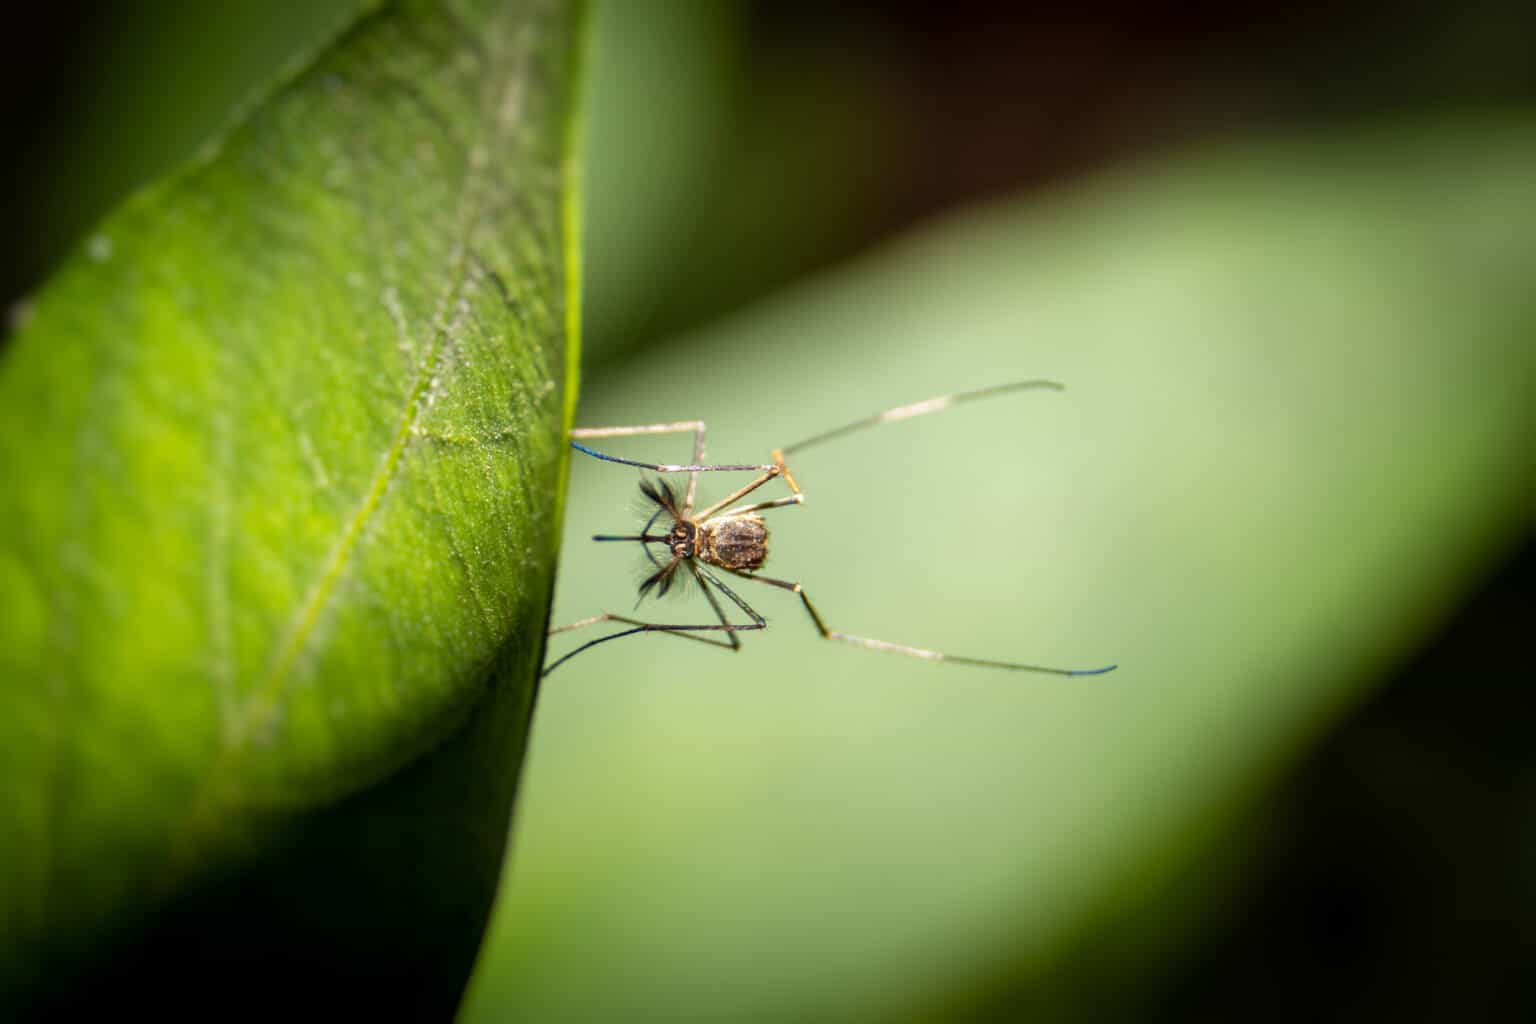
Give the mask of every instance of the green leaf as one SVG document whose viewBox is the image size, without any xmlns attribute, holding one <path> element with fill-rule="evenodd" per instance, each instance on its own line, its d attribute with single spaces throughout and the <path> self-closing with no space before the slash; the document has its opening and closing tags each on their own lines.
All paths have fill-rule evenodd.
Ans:
<svg viewBox="0 0 1536 1024">
<path fill-rule="evenodd" d="M 515 0 L 419 1 L 371 10 L 191 167 L 137 196 L 104 222 L 38 297 L 0 364 L 0 679 L 0 1007 L 83 995 L 115 1005 L 134 995 L 186 999 L 238 985 L 241 1012 L 286 1005 L 319 975 L 328 981 L 306 1004 L 449 1013 L 463 986 L 495 888 L 541 655 L 561 518 L 564 431 L 574 404 L 577 318 L 572 114 L 580 15 L 573 5 Z"/>
<path fill-rule="evenodd" d="M 32 285 L 60 263 L 76 243 L 129 192 L 191 158 L 208 139 L 228 124 L 231 115 L 254 90 L 269 83 L 279 69 L 294 66 L 296 54 L 312 55 L 362 8 L 364 0 L 223 0 L 216 9 L 192 0 L 161 0 L 151 6 L 97 7 L 79 21 L 80 30 L 62 56 L 64 62 L 38 86 L 43 88 L 65 68 L 89 69 L 89 80 L 70 97 L 68 119 L 59 118 L 12 170 L 28 194 L 9 203 L 27 242 L 26 250 L 6 253 L 12 278 L 0 276 L 0 293 L 11 299 L 22 282 Z M 153 130 L 145 130 L 145 116 L 152 117 Z"/>
<path fill-rule="evenodd" d="M 704 417 L 714 459 L 755 463 L 772 449 L 889 405 L 1014 379 L 1059 378 L 1068 389 L 978 403 L 815 448 L 791 460 L 807 504 L 771 513 L 771 574 L 801 581 L 831 627 L 978 656 L 1080 666 L 1119 661 L 1118 672 L 1090 679 L 1027 677 L 895 658 L 821 641 L 793 597 L 766 587 L 737 588 L 770 622 L 737 656 L 660 635 L 597 647 L 551 675 L 541 697 L 537 765 L 520 805 L 517 856 L 464 1019 L 865 1020 L 944 1019 L 1012 983 L 1045 997 L 1085 927 L 1115 928 L 1127 904 L 1153 904 L 1166 949 L 1186 923 L 1163 885 L 1405 654 L 1530 525 L 1535 394 L 1536 121 L 1493 118 L 1356 129 L 1334 138 L 1284 137 L 1142 165 L 1036 202 L 979 209 L 644 359 L 609 367 L 584 395 L 583 426 Z M 633 602 L 632 564 L 585 535 L 626 529 L 633 473 L 587 460 L 575 463 L 557 619 L 564 622 Z M 641 439 L 616 453 L 683 458 L 686 439 Z M 697 598 L 667 613 L 708 621 Z M 1140 966 L 1097 963 L 1091 980 Z M 701 483 L 706 501 L 736 480 Z"/>
</svg>

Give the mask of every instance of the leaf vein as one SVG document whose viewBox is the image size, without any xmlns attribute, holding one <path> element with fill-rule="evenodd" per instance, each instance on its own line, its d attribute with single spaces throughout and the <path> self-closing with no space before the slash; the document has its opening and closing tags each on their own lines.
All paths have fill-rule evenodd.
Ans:
<svg viewBox="0 0 1536 1024">
<path fill-rule="evenodd" d="M 469 153 L 456 224 L 457 245 L 451 261 L 451 273 L 434 318 L 435 327 L 390 441 L 365 494 L 326 557 L 321 570 L 284 633 L 258 692 L 252 696 L 232 740 L 236 751 L 272 727 L 297 662 L 305 650 L 331 600 L 360 539 L 397 474 L 436 377 L 445 342 L 456 331 L 467 308 L 463 293 L 470 276 L 470 240 L 481 201 L 488 156 L 484 146 L 475 146 Z M 524 80 L 529 61 L 514 58 L 503 87 L 493 90 L 499 114 L 492 122 L 497 135 L 514 129 L 521 109 Z M 458 314 L 446 324 L 443 317 L 452 309 Z"/>
</svg>

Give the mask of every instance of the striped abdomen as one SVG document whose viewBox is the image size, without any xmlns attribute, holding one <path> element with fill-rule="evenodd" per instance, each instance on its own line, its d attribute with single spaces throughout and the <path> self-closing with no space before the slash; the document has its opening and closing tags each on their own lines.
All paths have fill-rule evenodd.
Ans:
<svg viewBox="0 0 1536 1024">
<path fill-rule="evenodd" d="M 767 529 L 762 518 L 754 514 L 708 520 L 699 526 L 697 557 L 710 564 L 731 570 L 754 570 L 762 567 L 767 555 Z"/>
</svg>

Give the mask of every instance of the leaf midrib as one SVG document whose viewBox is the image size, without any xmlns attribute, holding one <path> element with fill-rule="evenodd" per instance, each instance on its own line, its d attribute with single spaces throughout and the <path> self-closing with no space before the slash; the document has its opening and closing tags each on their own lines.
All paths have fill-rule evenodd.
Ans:
<svg viewBox="0 0 1536 1024">
<path fill-rule="evenodd" d="M 403 461 L 426 396 L 435 378 L 447 337 L 461 325 L 463 312 L 446 322 L 447 312 L 461 306 L 471 255 L 470 235 L 485 201 L 488 148 L 483 141 L 470 149 L 455 225 L 457 242 L 450 264 L 449 278 L 432 320 L 434 329 L 400 412 L 393 436 L 365 493 L 334 543 L 272 654 L 269 671 L 225 735 L 218 752 L 191 801 L 181 829 L 173 841 L 164 882 L 173 885 L 195 862 L 196 854 L 217 829 L 217 812 L 239 796 L 238 770 L 254 739 L 269 728 L 279 713 L 294 670 L 326 612 L 359 540 L 378 510 Z M 514 44 L 516 52 L 503 62 L 503 33 L 492 31 L 487 56 L 492 68 L 509 68 L 485 93 L 481 111 L 493 110 L 491 141 L 500 140 L 520 123 L 525 85 L 532 66 L 533 43 L 530 26 Z"/>
</svg>

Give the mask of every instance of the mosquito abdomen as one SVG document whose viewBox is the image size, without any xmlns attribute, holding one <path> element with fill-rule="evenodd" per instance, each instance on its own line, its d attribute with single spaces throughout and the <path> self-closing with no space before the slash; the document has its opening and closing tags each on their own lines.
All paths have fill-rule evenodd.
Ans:
<svg viewBox="0 0 1536 1024">
<path fill-rule="evenodd" d="M 762 518 L 754 513 L 708 520 L 699 527 L 698 557 L 711 564 L 730 570 L 756 570 L 764 564 L 767 556 L 767 528 Z"/>
</svg>

